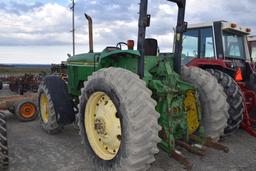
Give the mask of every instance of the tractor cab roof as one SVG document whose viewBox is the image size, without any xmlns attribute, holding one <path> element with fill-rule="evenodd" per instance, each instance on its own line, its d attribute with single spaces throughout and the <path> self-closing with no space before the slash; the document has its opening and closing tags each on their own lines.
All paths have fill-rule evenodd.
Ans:
<svg viewBox="0 0 256 171">
<path fill-rule="evenodd" d="M 239 26 L 235 23 L 234 22 L 220 21 L 216 21 L 217 22 L 221 22 L 221 26 L 223 31 L 232 32 L 230 33 L 245 35 L 249 35 L 251 31 L 251 29 L 244 27 Z M 188 29 L 204 28 L 207 27 L 213 27 L 213 24 L 215 21 L 213 22 L 204 23 L 196 24 L 190 24 L 188 25 Z"/>
</svg>

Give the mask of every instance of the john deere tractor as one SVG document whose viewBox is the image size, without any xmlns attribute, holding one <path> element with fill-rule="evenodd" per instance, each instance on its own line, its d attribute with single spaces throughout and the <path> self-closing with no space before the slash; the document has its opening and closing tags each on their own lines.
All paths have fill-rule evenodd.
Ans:
<svg viewBox="0 0 256 171">
<path fill-rule="evenodd" d="M 158 151 L 158 145 L 175 158 L 189 167 L 189 163 L 177 151 L 175 147 L 179 145 L 192 152 L 204 156 L 204 149 L 194 144 L 201 143 L 222 149 L 221 145 L 213 141 L 222 136 L 227 123 L 228 105 L 225 100 L 226 98 L 221 87 L 213 76 L 207 72 L 196 67 L 190 68 L 185 67 L 181 70 L 181 53 L 182 37 L 187 25 L 184 21 L 186 0 L 168 0 L 176 3 L 179 7 L 175 47 L 175 53 L 159 54 L 156 39 L 145 39 L 146 27 L 149 26 L 150 17 L 147 13 L 148 0 L 141 0 L 140 11 L 137 50 L 134 50 L 134 41 L 130 40 L 126 43 L 120 42 L 115 47 L 109 46 L 100 52 L 93 52 L 92 43 L 92 34 L 90 34 L 90 53 L 79 54 L 68 58 L 67 63 L 67 81 L 55 76 L 47 76 L 39 88 L 39 100 L 41 123 L 44 130 L 49 133 L 59 133 L 65 125 L 73 123 L 77 119 L 85 149 L 88 158 L 86 162 L 95 170 L 144 170 L 150 167 L 151 163 L 155 160 L 154 156 Z M 90 16 L 86 15 L 91 28 L 92 21 Z"/>
<path fill-rule="evenodd" d="M 247 40 L 247 36 L 252 32 L 249 28 L 241 27 L 235 23 L 223 21 L 216 21 L 212 23 L 209 23 L 190 25 L 184 36 L 183 47 L 183 55 L 182 62 L 188 66 L 196 66 L 206 70 L 215 76 L 224 89 L 227 98 L 226 100 L 229 104 L 229 114 L 228 125 L 225 130 L 225 134 L 229 134 L 238 129 L 240 125 L 244 129 L 251 135 L 256 136 L 256 76 L 254 65 L 250 56 Z"/>
</svg>

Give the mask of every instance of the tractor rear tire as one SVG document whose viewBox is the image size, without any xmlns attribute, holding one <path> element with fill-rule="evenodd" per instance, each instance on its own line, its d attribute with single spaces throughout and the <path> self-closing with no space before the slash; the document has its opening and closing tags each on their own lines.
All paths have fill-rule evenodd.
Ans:
<svg viewBox="0 0 256 171">
<path fill-rule="evenodd" d="M 0 170 L 4 170 L 8 168 L 9 163 L 8 152 L 8 146 L 7 133 L 6 116 L 2 113 L 0 113 Z"/>
<path fill-rule="evenodd" d="M 18 120 L 23 121 L 21 122 L 26 122 L 35 120 L 37 117 L 38 112 L 37 107 L 37 105 L 30 99 L 24 99 L 20 101 L 15 105 L 15 114 Z"/>
<path fill-rule="evenodd" d="M 206 70 L 215 76 L 218 81 L 222 86 L 224 89 L 225 94 L 226 92 L 227 97 L 227 101 L 229 105 L 229 111 L 228 109 L 229 114 L 228 125 L 225 129 L 224 133 L 227 135 L 233 132 L 239 128 L 241 123 L 243 119 L 243 113 L 244 109 L 243 96 L 239 86 L 237 84 L 234 79 L 227 74 L 219 70 L 209 69 Z"/>
<path fill-rule="evenodd" d="M 222 87 L 217 81 L 215 77 L 213 76 L 208 72 L 201 69 L 197 67 L 187 67 L 185 65 L 182 69 L 182 76 L 183 80 L 188 82 L 195 86 L 197 88 L 199 92 L 199 96 L 202 109 L 202 124 L 205 130 L 205 132 L 206 136 L 211 138 L 215 140 L 219 140 L 222 135 L 223 137 L 224 133 L 224 129 L 225 129 L 227 125 L 228 115 L 228 110 L 229 106 L 227 102 L 226 101 L 226 96 Z"/>
<path fill-rule="evenodd" d="M 158 133 L 161 128 L 158 124 L 158 119 L 161 115 L 155 110 L 156 102 L 151 97 L 152 93 L 146 86 L 144 81 L 140 79 L 137 75 L 127 70 L 120 68 L 111 68 L 113 67 L 99 70 L 88 77 L 88 81 L 84 81 L 84 88 L 81 89 L 81 93 L 79 107 L 79 117 L 78 115 L 81 138 L 84 144 L 87 156 L 87 165 L 92 167 L 91 170 L 97 170 L 115 171 L 120 170 L 124 171 L 135 170 L 145 170 L 149 168 L 151 163 L 155 161 L 154 155 L 159 152 L 157 145 L 160 141 Z M 91 103 L 91 99 L 98 93 L 106 94 L 110 102 L 103 103 L 103 106 L 110 103 L 116 108 L 114 118 L 118 119 L 121 126 L 117 127 L 120 129 L 119 138 L 116 136 L 120 142 L 120 143 L 116 151 L 111 155 L 111 159 L 104 159 L 105 156 L 101 156 L 92 142 L 91 131 L 95 132 L 93 136 L 97 136 L 96 140 L 99 145 L 103 140 L 97 139 L 100 134 L 96 132 L 96 125 L 88 128 L 88 119 L 91 114 L 93 119 L 90 123 L 96 123 L 95 119 L 99 115 L 95 112 L 88 112 L 89 109 L 96 109 L 100 102 Z M 103 115 L 106 116 L 111 116 L 110 112 L 106 114 Z M 108 124 L 104 124 L 108 129 Z M 100 96 L 99 99 L 105 99 Z M 109 131 L 113 134 L 115 131 Z M 103 147 L 103 153 L 106 153 Z"/>
</svg>

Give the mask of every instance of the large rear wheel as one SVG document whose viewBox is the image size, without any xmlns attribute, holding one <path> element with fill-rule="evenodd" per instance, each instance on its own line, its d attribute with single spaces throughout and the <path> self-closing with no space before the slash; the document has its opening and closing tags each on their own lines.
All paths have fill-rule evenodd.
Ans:
<svg viewBox="0 0 256 171">
<path fill-rule="evenodd" d="M 158 124 L 159 113 L 157 113 L 155 109 L 156 103 L 151 97 L 151 92 L 146 86 L 144 81 L 140 79 L 136 74 L 121 68 L 106 68 L 93 73 L 84 84 L 84 88 L 82 88 L 81 92 L 79 108 L 79 119 L 80 133 L 85 146 L 87 157 L 88 166 L 92 166 L 92 170 L 100 170 L 113 171 L 120 170 L 124 171 L 133 170 L 144 170 L 150 167 L 150 165 L 155 159 L 154 154 L 158 153 L 157 145 L 160 141 L 158 134 L 160 127 Z"/>
<path fill-rule="evenodd" d="M 227 125 L 228 115 L 228 109 L 229 105 L 226 101 L 226 96 L 222 87 L 217 81 L 216 78 L 206 71 L 203 70 L 197 67 L 188 67 L 184 66 L 182 69 L 182 78 L 193 85 L 197 88 L 199 92 L 199 96 L 202 109 L 202 124 L 205 130 L 206 136 L 214 139 L 217 140 L 222 136 L 224 135 L 224 129 L 225 129 Z"/>
<path fill-rule="evenodd" d="M 239 86 L 237 84 L 234 79 L 227 74 L 219 70 L 209 69 L 206 70 L 215 76 L 218 81 L 222 86 L 223 87 L 227 97 L 227 103 L 229 104 L 229 108 L 228 112 L 229 114 L 228 125 L 225 129 L 224 133 L 227 134 L 229 134 L 233 132 L 238 129 L 243 119 L 243 113 L 244 109 L 243 96 Z"/>
</svg>

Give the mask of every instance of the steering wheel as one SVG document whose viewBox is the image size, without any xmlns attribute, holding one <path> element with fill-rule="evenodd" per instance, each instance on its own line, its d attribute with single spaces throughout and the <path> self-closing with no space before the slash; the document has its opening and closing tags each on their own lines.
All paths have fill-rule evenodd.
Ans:
<svg viewBox="0 0 256 171">
<path fill-rule="evenodd" d="M 120 43 L 117 43 L 116 47 L 120 48 L 121 51 L 122 49 L 122 45 L 126 45 L 128 47 L 127 43 L 123 42 L 118 42 Z"/>
</svg>

